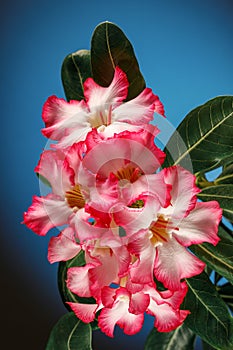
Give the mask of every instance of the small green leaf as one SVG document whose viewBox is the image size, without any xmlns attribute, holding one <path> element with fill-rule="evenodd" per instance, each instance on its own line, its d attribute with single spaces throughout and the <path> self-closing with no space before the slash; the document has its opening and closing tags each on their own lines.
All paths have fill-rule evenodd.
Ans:
<svg viewBox="0 0 233 350">
<path fill-rule="evenodd" d="M 202 274 L 186 280 L 189 288 L 188 292 L 182 305 L 182 309 L 187 309 L 191 311 L 191 314 L 186 318 L 185 323 L 191 330 L 216 349 L 223 350 L 229 350 L 233 348 L 233 322 L 227 307 L 226 305 L 217 292 L 215 286 L 210 281 L 208 277 L 204 272 Z"/>
<path fill-rule="evenodd" d="M 91 350 L 92 348 L 91 344 L 92 336 L 91 326 L 82 322 L 75 316 L 73 312 L 64 315 L 56 324 L 52 330 L 50 334 L 48 342 L 45 350 Z"/>
<path fill-rule="evenodd" d="M 196 108 L 187 115 L 170 138 L 166 146 L 165 151 L 167 157 L 162 167 L 166 167 L 179 164 L 185 168 L 196 173 L 201 173 L 208 170 L 216 168 L 231 161 L 232 161 L 233 147 L 233 139 L 232 135 L 233 131 L 233 96 L 221 96 L 215 98 Z"/>
<path fill-rule="evenodd" d="M 216 247 L 208 243 L 204 243 L 200 245 L 194 245 L 190 247 L 191 251 L 207 264 L 210 267 L 228 280 L 233 284 L 233 239 L 220 225 L 218 233 L 220 240 Z"/>
<path fill-rule="evenodd" d="M 205 188 L 196 196 L 203 201 L 207 201 L 216 200 L 218 201 L 220 206 L 223 210 L 223 215 L 230 220 L 233 221 L 233 185 L 229 184 L 225 185 L 220 185 L 207 187 Z"/>
<path fill-rule="evenodd" d="M 88 77 L 92 77 L 90 58 L 90 50 L 80 50 L 78 51 L 67 55 L 63 62 L 61 72 L 62 81 L 66 97 L 68 101 L 73 100 L 80 100 L 84 99 L 84 91 L 83 84 Z"/>
<path fill-rule="evenodd" d="M 69 306 L 66 302 L 72 302 L 76 303 L 79 302 L 88 304 L 97 302 L 92 298 L 88 298 L 80 297 L 70 291 L 67 287 L 66 281 L 67 279 L 67 272 L 68 268 L 78 266 L 83 266 L 86 264 L 83 251 L 79 251 L 81 252 L 74 258 L 68 261 L 62 262 L 59 263 L 58 272 L 58 285 L 60 294 L 63 302 L 65 306 L 69 311 L 71 310 Z"/>
<path fill-rule="evenodd" d="M 91 60 L 93 76 L 95 82 L 102 86 L 106 87 L 109 86 L 113 78 L 115 67 L 118 66 L 127 74 L 129 85 L 127 100 L 130 100 L 140 94 L 145 87 L 145 81 L 139 69 L 139 67 L 132 45 L 121 29 L 114 24 L 109 22 L 104 22 L 97 26 L 93 34 L 91 44 Z"/>
<path fill-rule="evenodd" d="M 194 342 L 196 335 L 188 328 L 187 328 L 184 324 L 172 332 L 164 333 L 158 332 L 155 328 L 151 331 L 147 338 L 144 350 L 190 350 L 194 349 Z"/>
<path fill-rule="evenodd" d="M 50 183 L 45 177 L 38 173 L 36 173 L 37 176 L 41 182 L 45 185 L 49 187 L 51 187 L 51 184 Z"/>
</svg>

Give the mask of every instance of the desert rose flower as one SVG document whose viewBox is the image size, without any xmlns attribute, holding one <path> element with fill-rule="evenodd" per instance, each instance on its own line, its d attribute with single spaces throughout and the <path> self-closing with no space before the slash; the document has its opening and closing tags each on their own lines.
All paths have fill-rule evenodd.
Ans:
<svg viewBox="0 0 233 350">
<path fill-rule="evenodd" d="M 78 101 L 74 100 L 67 102 L 63 99 L 52 96 L 45 102 L 43 109 L 42 117 L 45 123 L 45 127 L 41 132 L 48 138 L 59 141 L 56 147 L 61 148 L 66 148 L 77 142 L 85 140 L 87 134 L 94 128 L 107 137 L 126 130 L 135 131 L 149 123 L 153 119 L 154 111 L 164 116 L 164 108 L 158 97 L 152 93 L 151 89 L 146 88 L 136 97 L 130 101 L 124 102 L 128 93 L 128 82 L 126 74 L 118 67 L 116 67 L 113 79 L 109 87 L 102 87 L 95 83 L 92 78 L 88 78 L 84 83 L 84 94 L 85 100 Z"/>
<path fill-rule="evenodd" d="M 197 201 L 196 194 L 199 190 L 195 185 L 195 177 L 186 170 L 178 166 L 163 169 L 166 183 L 172 185 L 171 194 L 171 205 L 154 212 L 154 218 L 150 223 L 150 217 L 141 216 L 142 220 L 138 221 L 137 219 L 143 208 L 137 209 L 138 213 L 132 213 L 129 209 L 124 211 L 119 211 L 115 217 L 117 224 L 123 226 L 131 238 L 128 245 L 129 251 L 137 257 L 131 268 L 130 275 L 133 283 L 144 284 L 152 282 L 155 276 L 158 280 L 163 283 L 165 287 L 171 290 L 175 290 L 180 288 L 182 279 L 191 277 L 200 274 L 206 265 L 186 248 L 193 244 L 199 244 L 204 242 L 208 242 L 214 245 L 218 244 L 219 238 L 217 235 L 219 222 L 221 218 L 222 212 L 217 201 L 212 201 L 203 203 Z M 135 219 L 142 226 L 135 235 L 134 226 L 129 224 L 129 215 L 132 222 L 132 215 L 135 215 Z"/>
</svg>

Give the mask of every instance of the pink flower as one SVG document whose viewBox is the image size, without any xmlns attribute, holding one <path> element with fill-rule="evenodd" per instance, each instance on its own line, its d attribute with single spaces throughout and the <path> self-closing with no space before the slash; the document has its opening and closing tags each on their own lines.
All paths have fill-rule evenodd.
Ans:
<svg viewBox="0 0 233 350">
<path fill-rule="evenodd" d="M 95 176 L 83 168 L 79 155 L 76 152 L 76 157 L 66 157 L 62 152 L 50 150 L 42 153 L 39 163 L 35 170 L 37 172 L 48 180 L 51 186 L 52 190 L 47 196 L 34 196 L 32 205 L 29 207 L 28 211 L 24 213 L 24 223 L 38 235 L 45 235 L 51 228 L 64 225 L 68 225 L 72 219 L 77 223 L 90 217 L 85 211 L 86 202 L 90 201 L 97 196 L 99 197 L 102 192 L 103 201 L 111 202 L 111 195 L 115 191 L 110 188 L 115 186 L 115 180 L 110 184 L 111 179 L 107 182 L 108 193 L 104 194 L 98 186 L 103 185 L 103 190 L 107 187 L 102 181 L 100 185 L 96 181 Z M 49 254 L 49 258 L 50 262 L 59 261 L 59 255 L 63 260 L 72 255 L 71 251 L 77 252 L 81 249 L 76 245 L 77 233 L 70 228 L 65 230 L 57 237 L 52 239 L 50 243 Z M 61 252 L 62 247 L 68 251 Z"/>
<path fill-rule="evenodd" d="M 163 283 L 166 288 L 173 290 L 179 289 L 182 278 L 188 278 L 201 273 L 206 265 L 185 248 L 193 244 L 199 244 L 204 242 L 208 242 L 214 245 L 218 243 L 219 239 L 217 235 L 219 222 L 221 218 L 222 211 L 216 201 L 203 203 L 197 202 L 196 194 L 199 190 L 195 187 L 195 177 L 190 173 L 184 169 L 178 166 L 165 169 L 163 171 L 166 183 L 172 186 L 171 195 L 171 204 L 166 208 L 162 208 L 158 211 L 151 206 L 151 210 L 155 218 L 150 222 L 151 217 L 142 216 L 143 220 L 140 221 L 141 227 L 135 235 L 134 224 L 131 232 L 128 224 L 128 217 L 126 212 L 118 212 L 118 224 L 120 224 L 128 230 L 131 235 L 128 246 L 130 252 L 136 256 L 136 258 L 130 269 L 130 274 L 132 282 L 138 284 L 147 284 L 153 281 L 154 276 Z M 138 222 L 137 214 L 135 212 L 135 220 Z"/>
<path fill-rule="evenodd" d="M 127 102 L 122 102 L 126 99 L 128 91 L 128 81 L 125 73 L 118 67 L 116 67 L 113 79 L 109 87 L 102 87 L 95 83 L 92 78 L 88 78 L 84 84 L 84 92 L 85 100 L 80 101 L 72 100 L 68 102 L 55 96 L 49 97 L 44 106 L 42 116 L 45 123 L 45 127 L 41 132 L 48 138 L 59 141 L 58 148 L 66 148 L 79 141 L 85 140 L 87 133 L 94 128 L 108 137 L 125 130 L 135 131 L 152 120 L 154 112 L 164 115 L 164 111 L 163 106 L 158 97 L 152 93 L 151 89 L 146 88 L 135 98 Z"/>
<path fill-rule="evenodd" d="M 155 327 L 162 332 L 168 332 L 176 328 L 182 323 L 189 313 L 189 311 L 179 309 L 187 290 L 187 285 L 183 282 L 179 291 L 173 291 L 166 290 L 163 292 L 158 292 L 153 284 L 148 285 L 141 291 L 133 293 L 128 290 L 125 286 L 127 278 L 126 276 L 120 280 L 120 286 L 116 288 L 106 286 L 102 288 L 101 295 L 96 304 L 86 305 L 79 303 L 68 302 L 69 305 L 78 318 L 85 322 L 90 322 L 94 320 L 97 311 L 101 311 L 98 317 L 98 325 L 103 332 L 110 337 L 113 337 L 115 325 L 119 325 L 127 335 L 131 335 L 135 334 L 141 330 L 143 324 L 145 312 L 155 317 Z"/>
</svg>

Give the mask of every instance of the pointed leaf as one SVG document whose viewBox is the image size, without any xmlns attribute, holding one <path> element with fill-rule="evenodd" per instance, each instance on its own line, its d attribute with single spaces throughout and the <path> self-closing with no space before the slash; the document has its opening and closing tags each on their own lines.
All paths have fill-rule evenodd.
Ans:
<svg viewBox="0 0 233 350">
<path fill-rule="evenodd" d="M 189 288 L 187 295 L 182 305 L 182 308 L 190 310 L 191 314 L 186 318 L 185 323 L 191 330 L 216 349 L 227 350 L 233 348 L 233 322 L 226 305 L 217 292 L 215 286 L 210 281 L 208 277 L 204 272 L 202 274 L 186 280 Z"/>
<path fill-rule="evenodd" d="M 229 184 L 225 184 L 227 185 L 222 185 L 212 186 L 202 189 L 202 191 L 198 194 L 198 198 L 202 200 L 203 201 L 207 201 L 216 200 L 220 203 L 219 204 L 223 210 L 223 215 L 230 220 L 233 221 L 233 185 Z"/>
<path fill-rule="evenodd" d="M 175 164 L 179 164 L 185 168 L 196 173 L 203 172 L 207 170 L 213 169 L 227 163 L 232 160 L 233 148 L 233 139 L 232 135 L 233 131 L 233 96 L 221 96 L 215 98 L 196 108 L 188 114 L 178 127 L 176 132 L 172 135 L 167 144 L 165 150 L 167 157 L 163 166 L 166 167 Z"/>
<path fill-rule="evenodd" d="M 112 23 L 108 22 L 104 22 L 97 26 L 93 34 L 91 44 L 91 60 L 93 76 L 94 80 L 100 85 L 105 87 L 109 86 L 113 78 L 115 67 L 118 66 L 127 74 L 129 85 L 127 100 L 130 100 L 140 94 L 145 87 L 145 81 L 139 69 L 138 63 L 134 53 L 133 47 L 121 29 Z"/>
<path fill-rule="evenodd" d="M 203 346 L 203 350 L 213 350 L 216 348 L 214 348 L 209 344 L 203 341 L 202 342 Z"/>
<path fill-rule="evenodd" d="M 57 323 L 52 330 L 45 350 L 92 350 L 91 343 L 92 336 L 91 327 L 89 324 L 85 324 L 78 319 L 77 318 L 74 313 L 70 312 L 70 313 L 64 315 Z"/>
<path fill-rule="evenodd" d="M 219 242 L 216 247 L 208 243 L 204 243 L 200 245 L 194 245 L 190 247 L 191 251 L 207 264 L 210 267 L 228 280 L 233 284 L 233 239 L 220 225 L 219 229 L 218 234 L 221 240 Z"/>
<path fill-rule="evenodd" d="M 155 328 L 151 331 L 147 338 L 144 350 L 178 350 L 176 349 L 183 350 L 190 350 L 194 349 L 194 342 L 196 335 L 187 327 L 184 324 L 172 332 L 164 333 L 158 332 Z"/>
<path fill-rule="evenodd" d="M 80 50 L 70 54 L 65 58 L 63 62 L 61 71 L 62 81 L 66 97 L 68 101 L 73 100 L 80 100 L 84 99 L 83 88 L 83 83 L 87 78 L 92 76 L 91 70 L 90 55 L 90 50 Z"/>
</svg>

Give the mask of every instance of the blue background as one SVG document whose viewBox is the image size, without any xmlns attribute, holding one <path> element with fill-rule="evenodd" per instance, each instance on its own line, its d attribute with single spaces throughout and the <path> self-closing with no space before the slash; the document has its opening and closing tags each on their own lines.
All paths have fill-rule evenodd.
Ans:
<svg viewBox="0 0 233 350">
<path fill-rule="evenodd" d="M 51 234 L 44 238 L 37 236 L 21 224 L 22 214 L 31 203 L 32 195 L 39 194 L 38 181 L 33 171 L 47 140 L 39 132 L 43 125 L 41 118 L 41 109 L 48 96 L 55 94 L 59 97 L 64 97 L 60 76 L 60 70 L 63 59 L 67 54 L 82 48 L 90 49 L 90 39 L 95 26 L 106 20 L 116 23 L 125 33 L 133 45 L 143 74 L 147 83 L 160 97 L 164 104 L 169 121 L 176 127 L 186 114 L 195 107 L 216 96 L 233 93 L 233 42 L 232 0 L 158 1 L 147 0 L 139 1 L 120 0 L 113 2 L 105 0 L 83 2 L 79 1 L 9 0 L 6 5 L 1 5 L 1 19 L 0 23 L 1 35 L 1 106 L 1 259 L 1 317 L 3 325 L 1 343 L 4 349 L 44 350 L 49 332 L 54 324 L 66 311 L 58 294 L 56 277 L 57 265 L 50 265 L 47 260 L 47 245 Z M 153 324 L 148 318 L 142 333 L 133 337 L 121 336 L 115 340 L 107 339 L 99 334 L 95 334 L 95 350 L 122 349 L 141 350 L 146 336 Z"/>
</svg>

